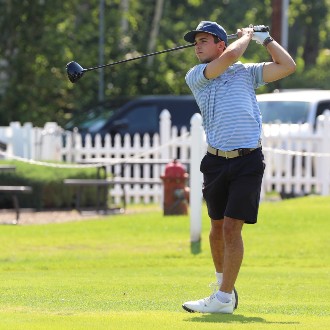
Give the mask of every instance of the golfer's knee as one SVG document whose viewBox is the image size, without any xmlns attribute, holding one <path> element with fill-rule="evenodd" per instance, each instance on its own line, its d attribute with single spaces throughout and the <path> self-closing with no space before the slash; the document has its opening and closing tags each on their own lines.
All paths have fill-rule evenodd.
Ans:
<svg viewBox="0 0 330 330">
<path fill-rule="evenodd" d="M 218 240 L 222 239 L 223 235 L 223 220 L 211 220 L 211 227 L 209 235 L 209 239 L 212 240 Z"/>
<path fill-rule="evenodd" d="M 232 218 L 226 217 L 225 216 L 223 227 L 223 234 L 226 242 L 230 243 L 230 242 L 234 241 L 238 238 L 241 237 L 241 233 L 242 227 L 244 222 L 240 220 Z"/>
</svg>

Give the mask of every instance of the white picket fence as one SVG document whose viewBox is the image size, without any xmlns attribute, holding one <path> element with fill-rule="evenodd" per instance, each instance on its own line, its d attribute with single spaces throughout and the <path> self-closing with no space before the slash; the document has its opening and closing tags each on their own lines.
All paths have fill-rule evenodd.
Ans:
<svg viewBox="0 0 330 330">
<path fill-rule="evenodd" d="M 330 179 L 330 112 L 326 110 L 325 114 L 318 117 L 316 129 L 303 124 L 301 125 L 277 125 L 275 124 L 263 126 L 263 149 L 266 161 L 266 168 L 263 183 L 265 192 L 275 191 L 284 195 L 297 195 L 314 194 L 329 195 Z"/>
<path fill-rule="evenodd" d="M 30 123 L 26 123 L 22 125 L 18 122 L 13 122 L 7 127 L 0 127 L 0 142 L 6 145 L 6 153 L 7 157 L 17 156 L 22 158 L 35 160 L 62 161 L 62 139 L 63 129 L 56 124 L 58 123 L 50 122 L 45 124 L 44 128 L 35 127 Z M 0 159 L 6 156 L 0 154 Z"/>
<path fill-rule="evenodd" d="M 190 175 L 190 186 L 193 195 L 201 186 L 201 176 L 199 170 L 199 163 L 206 149 L 205 137 L 202 128 L 201 118 L 199 114 L 195 114 L 191 121 L 191 127 L 182 129 L 179 133 L 176 127 L 172 127 L 169 112 L 165 109 L 160 116 L 160 132 L 152 138 L 147 135 L 142 138 L 135 136 L 133 141 L 126 135 L 123 145 L 118 135 L 112 140 L 110 136 L 106 136 L 104 145 L 98 135 L 93 142 L 91 137 L 87 135 L 85 145 L 82 144 L 82 139 L 79 133 L 65 132 L 55 123 L 47 123 L 44 128 L 35 128 L 29 123 L 22 126 L 16 122 L 7 127 L 0 127 L 0 141 L 7 144 L 6 154 L 0 152 L 0 157 L 21 157 L 30 161 L 59 161 L 64 160 L 70 163 L 78 164 L 101 158 L 105 160 L 114 159 L 161 159 L 165 160 L 176 159 L 188 164 L 187 169 Z M 326 113 L 318 118 L 316 130 L 302 125 L 264 125 L 262 141 L 266 164 L 266 169 L 263 184 L 263 194 L 271 191 L 275 191 L 284 195 L 301 195 L 313 193 L 317 194 L 328 195 L 330 190 L 330 112 Z M 163 174 L 165 165 L 157 164 L 128 164 L 124 165 L 118 164 L 107 165 L 109 173 L 126 178 L 158 178 Z M 140 203 L 161 202 L 163 190 L 159 185 L 137 185 L 127 186 L 126 192 L 128 200 L 134 203 Z M 111 194 L 115 202 L 119 202 L 123 192 L 119 185 L 112 189 Z M 196 202 L 201 196 L 199 191 Z"/>
</svg>

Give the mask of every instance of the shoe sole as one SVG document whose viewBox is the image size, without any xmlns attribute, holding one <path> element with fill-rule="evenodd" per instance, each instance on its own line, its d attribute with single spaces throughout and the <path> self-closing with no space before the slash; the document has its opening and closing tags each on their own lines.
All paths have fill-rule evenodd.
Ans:
<svg viewBox="0 0 330 330">
<path fill-rule="evenodd" d="M 233 292 L 234 290 L 235 302 L 234 310 L 237 309 L 238 305 L 238 294 L 235 288 L 235 286 Z"/>
<path fill-rule="evenodd" d="M 184 305 L 182 305 L 182 308 L 186 311 L 190 313 L 209 313 L 214 314 L 219 312 L 203 312 L 195 311 L 189 308 Z M 232 312 L 228 313 L 218 313 L 221 314 L 232 314 Z"/>
<path fill-rule="evenodd" d="M 186 311 L 190 313 L 195 313 L 195 311 L 190 309 L 184 305 L 182 305 L 182 308 Z"/>
</svg>

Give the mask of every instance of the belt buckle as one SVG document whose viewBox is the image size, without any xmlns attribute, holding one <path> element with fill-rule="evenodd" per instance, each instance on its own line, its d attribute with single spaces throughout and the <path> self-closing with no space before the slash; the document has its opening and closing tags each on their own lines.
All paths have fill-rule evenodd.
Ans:
<svg viewBox="0 0 330 330">
<path fill-rule="evenodd" d="M 249 154 L 254 150 L 256 149 L 251 148 L 253 149 L 249 148 L 241 148 L 243 149 L 238 149 L 238 152 L 239 156 L 244 156 Z"/>
</svg>

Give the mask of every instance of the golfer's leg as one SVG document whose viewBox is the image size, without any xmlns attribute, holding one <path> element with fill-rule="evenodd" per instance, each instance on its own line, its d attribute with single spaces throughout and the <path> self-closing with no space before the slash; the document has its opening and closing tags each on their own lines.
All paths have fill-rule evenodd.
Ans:
<svg viewBox="0 0 330 330">
<path fill-rule="evenodd" d="M 244 250 L 243 242 L 241 233 L 244 221 L 239 220 L 227 217 L 224 217 L 223 225 L 224 247 L 223 279 L 222 286 L 221 284 L 220 290 L 224 292 L 231 293 L 238 275 L 243 258 Z"/>
<path fill-rule="evenodd" d="M 224 223 L 223 219 L 221 220 L 215 220 L 211 219 L 211 227 L 209 237 L 210 247 L 214 265 L 215 267 L 216 272 L 221 273 L 223 272 L 224 249 L 223 228 L 223 223 Z"/>
</svg>

